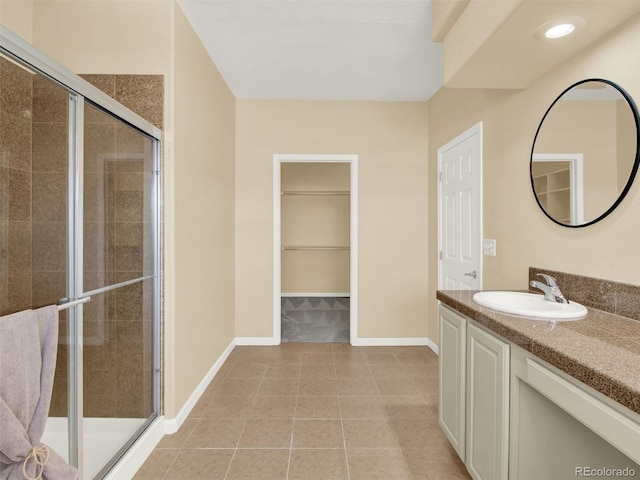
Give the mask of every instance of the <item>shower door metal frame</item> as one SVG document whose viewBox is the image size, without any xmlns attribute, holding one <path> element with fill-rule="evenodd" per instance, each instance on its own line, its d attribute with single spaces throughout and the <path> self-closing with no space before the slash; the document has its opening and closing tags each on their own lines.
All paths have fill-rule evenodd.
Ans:
<svg viewBox="0 0 640 480">
<path fill-rule="evenodd" d="M 67 267 L 67 293 L 71 298 L 61 300 L 74 303 L 68 310 L 68 339 L 70 362 L 68 359 L 68 389 L 69 463 L 78 467 L 80 479 L 83 479 L 83 381 L 83 303 L 89 300 L 91 294 L 98 294 L 130 284 L 152 280 L 153 368 L 153 413 L 98 474 L 97 478 L 103 477 L 124 454 L 135 441 L 161 413 L 161 376 L 160 311 L 161 265 L 160 261 L 161 243 L 160 225 L 161 211 L 160 144 L 162 137 L 162 131 L 77 75 L 44 54 L 0 24 L 0 53 L 37 74 L 41 74 L 68 92 L 69 97 L 68 108 L 68 167 L 67 246 L 68 250 Z M 152 141 L 151 222 L 152 274 L 88 292 L 83 292 L 83 204 L 84 118 L 85 98 L 93 106 L 124 123 Z"/>
</svg>

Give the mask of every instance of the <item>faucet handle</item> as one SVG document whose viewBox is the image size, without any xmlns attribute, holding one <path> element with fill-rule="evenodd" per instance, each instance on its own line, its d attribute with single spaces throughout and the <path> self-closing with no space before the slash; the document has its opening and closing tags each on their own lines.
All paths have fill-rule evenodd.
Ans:
<svg viewBox="0 0 640 480">
<path fill-rule="evenodd" d="M 552 276 L 547 274 L 539 273 L 537 275 L 542 277 L 545 281 L 548 286 L 553 287 L 558 287 L 557 279 L 556 278 Z"/>
</svg>

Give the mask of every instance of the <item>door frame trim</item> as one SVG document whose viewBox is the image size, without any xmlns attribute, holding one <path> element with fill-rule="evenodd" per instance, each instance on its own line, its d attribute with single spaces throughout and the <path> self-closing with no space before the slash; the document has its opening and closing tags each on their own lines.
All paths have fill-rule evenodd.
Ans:
<svg viewBox="0 0 640 480">
<path fill-rule="evenodd" d="M 350 167 L 350 318 L 350 343 L 353 345 L 358 343 L 358 206 L 358 155 L 354 154 L 273 154 L 273 161 L 273 344 L 278 346 L 281 342 L 281 202 L 281 163 L 348 163 Z"/>
<path fill-rule="evenodd" d="M 572 225 L 582 225 L 584 223 L 584 184 L 583 179 L 584 175 L 583 160 L 583 154 L 577 153 L 533 153 L 531 162 L 554 162 L 565 161 L 569 163 L 570 167 L 570 197 L 570 214 Z M 544 213 L 557 223 L 560 223 L 543 208 L 534 187 L 534 193 L 537 201 Z M 533 173 L 531 176 L 533 187 Z"/>
<path fill-rule="evenodd" d="M 474 135 L 478 135 L 479 143 L 478 161 L 479 165 L 476 187 L 478 188 L 478 209 L 479 223 L 477 243 L 479 267 L 479 287 L 481 290 L 483 282 L 483 207 L 483 122 L 480 121 L 442 146 L 437 151 L 437 202 L 438 206 L 437 210 L 438 218 L 438 251 L 437 255 L 438 261 L 438 289 L 443 288 L 442 277 L 442 260 L 439 255 L 442 250 L 442 224 L 443 220 L 442 209 L 443 204 L 441 183 L 442 173 L 442 157 L 444 153 L 455 145 Z"/>
</svg>

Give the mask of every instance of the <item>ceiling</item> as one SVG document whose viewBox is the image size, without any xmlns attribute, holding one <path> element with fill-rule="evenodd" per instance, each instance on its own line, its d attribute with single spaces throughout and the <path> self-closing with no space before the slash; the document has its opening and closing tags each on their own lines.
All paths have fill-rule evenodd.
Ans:
<svg viewBox="0 0 640 480">
<path fill-rule="evenodd" d="M 443 57 L 442 44 L 431 41 L 431 0 L 179 0 L 179 4 L 236 98 L 245 99 L 427 101 L 443 85 Z"/>
</svg>

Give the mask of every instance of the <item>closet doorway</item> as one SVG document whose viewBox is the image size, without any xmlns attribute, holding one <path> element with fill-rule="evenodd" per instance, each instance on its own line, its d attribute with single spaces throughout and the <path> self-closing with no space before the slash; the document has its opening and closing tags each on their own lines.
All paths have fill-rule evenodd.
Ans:
<svg viewBox="0 0 640 480">
<path fill-rule="evenodd" d="M 274 342 L 333 342 L 356 343 L 357 335 L 357 155 L 305 155 L 275 154 L 274 159 L 274 296 L 273 300 Z"/>
</svg>

